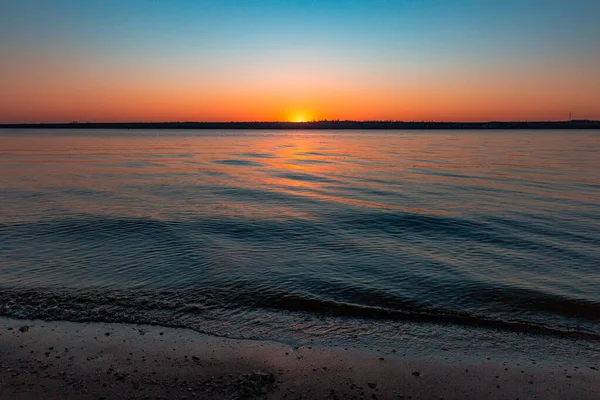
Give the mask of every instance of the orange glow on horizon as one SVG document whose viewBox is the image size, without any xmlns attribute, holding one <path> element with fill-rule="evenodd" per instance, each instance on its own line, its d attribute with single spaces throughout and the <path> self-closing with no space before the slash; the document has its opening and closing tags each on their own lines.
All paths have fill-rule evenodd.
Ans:
<svg viewBox="0 0 600 400">
<path fill-rule="evenodd" d="M 477 84 L 466 78 L 429 74 L 423 71 L 396 81 L 370 77 L 336 75 L 327 71 L 305 73 L 302 80 L 287 73 L 258 75 L 252 78 L 223 73 L 220 79 L 206 79 L 193 71 L 161 76 L 156 71 L 111 69 L 100 64 L 84 69 L 74 61 L 47 56 L 29 59 L 14 56 L 4 68 L 4 96 L 0 96 L 0 123 L 73 122 L 140 122 L 195 121 L 225 122 L 236 121 L 275 121 L 306 122 L 314 120 L 389 120 L 416 121 L 565 120 L 572 110 L 574 119 L 600 119 L 600 90 L 589 90 L 591 72 L 573 80 L 551 80 L 560 73 L 539 72 L 533 77 L 522 77 L 510 71 L 492 80 L 485 75 L 471 77 Z"/>
</svg>

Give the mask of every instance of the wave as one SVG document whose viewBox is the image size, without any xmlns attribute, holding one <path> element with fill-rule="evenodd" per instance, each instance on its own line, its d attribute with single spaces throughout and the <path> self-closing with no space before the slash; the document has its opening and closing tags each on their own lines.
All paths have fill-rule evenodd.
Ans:
<svg viewBox="0 0 600 400">
<path fill-rule="evenodd" d="M 226 232 L 246 231 L 250 228 L 260 225 L 267 230 L 286 225 L 290 231 L 301 231 L 309 225 L 315 227 L 314 223 L 299 218 L 283 221 L 261 218 L 252 219 L 239 217 L 233 218 L 224 216 L 214 217 L 192 217 L 180 220 L 164 220 L 147 217 L 142 218 L 92 215 L 81 215 L 62 218 L 52 218 L 26 223 L 0 224 L 0 233 L 12 231 L 25 230 L 30 234 L 47 234 L 68 235 L 74 232 L 81 233 L 124 232 L 124 234 L 141 233 L 152 235 L 156 233 L 162 234 L 171 232 L 173 228 L 204 229 Z M 418 232 L 422 235 L 428 233 L 448 237 L 463 237 L 489 242 L 510 241 L 493 232 L 492 227 L 487 224 L 466 219 L 398 211 L 391 212 L 383 211 L 364 211 L 360 213 L 346 212 L 331 214 L 328 219 L 337 224 L 360 231 L 384 232 L 394 234 Z M 270 196 L 264 191 L 257 189 L 223 188 L 219 193 L 234 196 L 254 197 L 261 201 Z M 288 200 L 289 195 L 277 193 L 271 198 Z"/>
<path fill-rule="evenodd" d="M 365 305 L 306 296 L 298 293 L 270 292 L 262 291 L 258 288 L 236 289 L 209 288 L 199 289 L 155 291 L 45 290 L 4 288 L 0 287 L 0 316 L 28 319 L 63 320 L 78 322 L 108 322 L 131 323 L 191 328 L 206 333 L 216 333 L 204 328 L 204 322 L 218 320 L 223 326 L 222 331 L 229 331 L 228 324 L 234 324 L 237 317 L 239 324 L 248 327 L 248 321 L 242 321 L 250 311 L 268 310 L 287 313 L 300 319 L 309 315 L 346 318 L 376 322 L 397 321 L 457 325 L 517 332 L 593 340 L 600 340 L 600 334 L 597 329 L 598 318 L 592 318 L 597 326 L 586 329 L 575 329 L 555 323 L 551 325 L 514 318 L 500 319 L 468 312 L 428 307 L 409 301 L 404 302 L 405 306 L 400 308 Z M 600 304 L 555 299 L 547 307 L 557 309 L 572 307 L 585 307 L 590 316 L 600 316 Z M 402 302 L 395 298 L 396 307 Z M 327 324 L 327 319 L 320 319 L 321 323 Z"/>
<path fill-rule="evenodd" d="M 299 218 L 273 219 L 259 218 L 196 216 L 178 220 L 164 220 L 147 217 L 128 217 L 83 215 L 26 222 L 0 224 L 0 253 L 9 252 L 12 247 L 21 247 L 23 243 L 51 237 L 69 244 L 108 238 L 114 240 L 119 238 L 128 239 L 137 238 L 153 241 L 148 243 L 163 248 L 167 244 L 175 251 L 179 243 L 188 245 L 191 238 L 227 237 L 251 242 L 288 243 L 313 243 L 324 246 L 343 229 L 344 235 L 354 235 L 361 237 L 367 234 L 395 240 L 439 240 L 448 243 L 476 243 L 494 246 L 495 248 L 551 254 L 585 262 L 592 265 L 599 260 L 594 255 L 580 246 L 596 243 L 593 237 L 573 236 L 579 246 L 561 247 L 549 240 L 537 240 L 532 236 L 524 237 L 523 233 L 486 221 L 395 210 L 397 211 L 372 211 L 331 213 L 326 224 L 316 224 L 310 220 Z M 258 199 L 285 201 L 291 196 L 279 193 L 274 196 L 257 189 L 223 188 L 220 192 L 233 196 L 252 197 Z"/>
<path fill-rule="evenodd" d="M 200 331 L 207 317 L 219 320 L 224 313 L 233 319 L 242 318 L 245 312 L 266 310 L 294 315 L 308 314 L 374 321 L 407 321 L 461 325 L 545 334 L 600 339 L 600 304 L 593 288 L 593 276 L 587 274 L 597 257 L 577 246 L 561 247 L 557 241 L 541 241 L 514 228 L 509 219 L 486 220 L 449 215 L 433 215 L 403 211 L 337 210 L 319 222 L 301 218 L 257 218 L 234 216 L 187 216 L 181 220 L 91 215 L 76 215 L 26 222 L 0 224 L 0 269 L 5 276 L 0 286 L 0 314 L 13 317 L 84 321 L 127 322 L 189 327 Z M 512 268 L 504 265 L 521 258 L 507 258 L 508 249 L 536 258 L 551 257 L 558 263 L 545 262 L 540 275 L 552 277 L 552 268 L 562 268 L 562 262 L 576 259 L 580 266 L 569 271 L 572 285 L 581 284 L 576 290 L 559 290 L 567 285 L 545 286 L 517 280 L 528 275 L 512 276 L 525 267 Z M 495 252 L 478 254 L 476 261 L 494 255 L 485 271 L 475 263 L 447 261 L 457 243 L 470 250 L 480 243 L 490 247 Z M 232 189 L 236 194 L 261 198 L 269 195 L 261 189 Z M 424 249 L 441 246 L 446 258 L 430 258 Z M 581 241 L 585 233 L 563 238 Z M 497 274 L 493 268 L 498 265 L 506 269 Z M 21 288 L 28 285 L 39 285 L 29 290 Z M 76 290 L 80 281 L 88 286 Z M 577 297 L 578 293 L 587 293 L 588 297 Z M 65 285 L 71 289 L 56 289 Z"/>
</svg>

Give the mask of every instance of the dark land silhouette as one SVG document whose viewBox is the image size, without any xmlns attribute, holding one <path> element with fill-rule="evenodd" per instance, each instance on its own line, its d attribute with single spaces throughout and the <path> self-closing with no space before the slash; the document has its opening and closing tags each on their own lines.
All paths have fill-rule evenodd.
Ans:
<svg viewBox="0 0 600 400">
<path fill-rule="evenodd" d="M 307 122 L 88 122 L 0 124 L 0 128 L 70 129 L 275 129 L 279 130 L 296 129 L 360 130 L 379 129 L 391 130 L 474 129 L 494 129 L 498 130 L 515 129 L 600 129 L 600 121 L 594 120 L 546 121 L 516 121 L 512 122 L 504 121 L 476 122 L 415 122 L 393 121 L 364 121 L 342 120 L 322 120 Z"/>
</svg>

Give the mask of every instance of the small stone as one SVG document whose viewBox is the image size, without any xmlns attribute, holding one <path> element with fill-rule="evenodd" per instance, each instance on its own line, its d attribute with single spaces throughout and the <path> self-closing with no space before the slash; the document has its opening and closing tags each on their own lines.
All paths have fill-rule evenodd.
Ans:
<svg viewBox="0 0 600 400">
<path fill-rule="evenodd" d="M 24 333 L 28 331 L 29 330 L 29 326 L 25 325 L 23 327 L 22 325 L 19 329 L 20 332 Z"/>
<path fill-rule="evenodd" d="M 422 374 L 418 371 L 414 371 L 413 373 L 412 371 L 412 375 L 417 377 L 421 375 Z"/>
<path fill-rule="evenodd" d="M 375 389 L 377 385 L 375 382 L 374 382 L 368 381 L 370 382 L 367 382 L 368 387 L 372 389 Z"/>
<path fill-rule="evenodd" d="M 111 333 L 107 332 L 106 331 L 105 336 L 109 337 L 107 336 L 110 336 L 110 334 Z"/>
</svg>

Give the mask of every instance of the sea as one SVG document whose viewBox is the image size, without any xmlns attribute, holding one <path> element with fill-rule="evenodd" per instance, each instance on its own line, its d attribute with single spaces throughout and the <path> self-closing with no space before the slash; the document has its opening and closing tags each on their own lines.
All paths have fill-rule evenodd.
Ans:
<svg viewBox="0 0 600 400">
<path fill-rule="evenodd" d="M 493 346 L 537 346 L 541 341 L 577 343 L 579 351 L 600 352 L 600 131 L 552 130 L 361 131 L 245 130 L 66 130 L 0 129 L 0 315 L 14 318 L 135 323 L 188 328 L 211 335 L 299 343 L 378 346 L 416 343 L 424 349 L 447 343 L 463 348 L 478 341 Z"/>
</svg>

